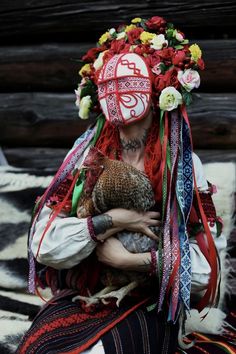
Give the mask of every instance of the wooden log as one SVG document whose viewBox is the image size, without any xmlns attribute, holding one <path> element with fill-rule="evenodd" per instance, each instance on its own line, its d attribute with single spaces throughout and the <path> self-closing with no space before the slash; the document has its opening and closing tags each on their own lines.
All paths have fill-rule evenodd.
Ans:
<svg viewBox="0 0 236 354">
<path fill-rule="evenodd" d="M 82 120 L 78 118 L 78 110 L 75 105 L 75 96 L 71 94 L 29 93 L 17 93 L 13 94 L 0 94 L 0 120 L 3 124 L 0 134 L 0 138 L 1 144 L 9 145 L 34 146 L 56 146 L 60 147 L 67 146 L 71 146 L 76 137 L 82 133 L 91 122 L 91 120 Z"/>
<path fill-rule="evenodd" d="M 17 147 L 18 148 L 4 148 L 3 152 L 7 161 L 8 161 L 9 165 L 20 168 L 29 169 L 34 170 L 32 169 L 38 170 L 45 174 L 46 170 L 49 173 L 55 173 L 59 167 L 67 153 L 69 149 L 57 148 L 44 148 L 22 147 L 21 148 Z M 200 158 L 203 163 L 220 162 L 236 162 L 236 150 L 196 150 L 196 152 Z"/>
<path fill-rule="evenodd" d="M 2 47 L 0 51 L 0 92 L 33 91 L 73 91 L 80 79 L 78 72 L 82 64 L 78 61 L 88 49 L 94 46 L 94 43 L 80 43 L 78 44 L 58 43 L 22 46 L 12 46 Z M 206 70 L 201 73 L 202 82 L 201 85 L 201 91 L 206 92 L 228 92 L 236 90 L 236 77 L 234 74 L 236 71 L 236 40 L 201 40 L 197 42 L 202 49 L 204 58 L 206 63 Z M 196 43 L 193 39 L 192 43 Z"/>
<path fill-rule="evenodd" d="M 0 138 L 1 144 L 7 146 L 45 146 L 70 147 L 73 142 L 82 132 L 92 120 L 88 121 L 77 119 L 77 109 L 74 103 L 74 96 L 70 94 L 28 93 L 17 93 L 15 94 L 0 94 L 0 126 L 1 124 Z M 230 149 L 236 149 L 236 105 L 235 107 L 236 94 L 209 94 L 203 93 L 194 95 L 194 102 L 188 110 L 191 123 L 195 148 Z"/>
<path fill-rule="evenodd" d="M 0 48 L 0 91 L 4 92 L 27 91 L 73 91 L 77 86 L 77 84 L 80 79 L 78 72 L 83 63 L 78 61 L 87 51 L 93 45 L 89 43 L 72 44 L 62 43 L 52 43 L 50 44 L 23 46 L 9 46 Z"/>
<path fill-rule="evenodd" d="M 164 16 L 168 21 L 172 21 L 183 30 L 193 29 L 197 33 L 208 37 L 217 32 L 221 34 L 231 30 L 234 34 L 234 27 L 236 19 L 236 3 L 232 0 L 207 0 L 203 3 L 196 0 L 189 1 L 183 0 L 176 3 L 171 3 L 168 1 L 156 2 L 147 0 L 140 2 L 133 0 L 128 1 L 122 0 L 118 2 L 105 0 L 93 1 L 86 1 L 62 0 L 59 2 L 55 0 L 43 0 L 39 3 L 35 1 L 28 0 L 24 1 L 17 0 L 15 1 L 4 1 L 1 3 L 0 16 L 0 38 L 12 38 L 23 41 L 27 39 L 43 35 L 48 38 L 50 36 L 57 38 L 62 35 L 69 34 L 67 38 L 84 38 L 85 35 L 93 38 L 108 28 L 116 26 L 123 22 L 128 23 L 131 18 L 138 17 L 147 18 L 154 15 Z"/>
</svg>

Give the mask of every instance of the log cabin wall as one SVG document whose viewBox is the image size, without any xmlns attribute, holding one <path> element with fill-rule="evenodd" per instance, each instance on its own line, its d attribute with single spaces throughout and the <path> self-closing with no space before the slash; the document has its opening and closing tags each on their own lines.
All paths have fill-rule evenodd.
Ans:
<svg viewBox="0 0 236 354">
<path fill-rule="evenodd" d="M 78 71 L 81 65 L 78 60 L 87 49 L 94 46 L 100 35 L 109 28 L 114 27 L 135 17 L 147 18 L 156 15 L 164 17 L 185 33 L 192 43 L 197 42 L 202 49 L 207 69 L 201 74 L 202 82 L 200 88 L 195 95 L 195 102 L 188 111 L 192 125 L 195 149 L 200 149 L 200 156 L 205 160 L 235 160 L 236 138 L 236 34 L 235 28 L 236 18 L 236 1 L 225 0 L 203 1 L 192 0 L 174 2 L 145 0 L 138 2 L 133 0 L 107 1 L 45 0 L 39 2 L 34 0 L 12 1 L 2 0 L 0 10 L 0 139 L 0 144 L 9 163 L 18 166 L 26 167 L 33 165 L 38 168 L 56 168 L 67 150 L 89 122 L 77 119 L 77 110 L 74 104 L 75 99 L 73 92 L 79 80 Z"/>
</svg>

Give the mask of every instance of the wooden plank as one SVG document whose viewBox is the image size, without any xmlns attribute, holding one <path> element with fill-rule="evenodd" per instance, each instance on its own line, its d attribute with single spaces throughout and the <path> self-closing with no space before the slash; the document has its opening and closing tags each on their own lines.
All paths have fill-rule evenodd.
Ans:
<svg viewBox="0 0 236 354">
<path fill-rule="evenodd" d="M 21 147 L 22 148 L 16 147 L 18 148 L 4 148 L 3 152 L 9 164 L 10 165 L 19 168 L 34 170 L 41 170 L 45 175 L 45 171 L 46 172 L 54 174 L 61 164 L 67 153 L 70 149 L 62 148 L 43 148 Z"/>
<path fill-rule="evenodd" d="M 2 145 L 9 146 L 46 146 L 69 147 L 77 137 L 93 120 L 85 121 L 77 118 L 77 109 L 74 103 L 74 95 L 58 93 L 17 93 L 15 94 L 0 94 L 0 126 L 1 124 L 0 139 Z M 194 95 L 194 103 L 189 109 L 189 115 L 192 126 L 192 130 L 195 148 L 228 149 L 236 149 L 236 108 L 235 104 L 236 98 L 236 94 L 209 94 L 203 93 Z"/>
<path fill-rule="evenodd" d="M 2 128 L 0 132 L 0 140 L 2 144 L 14 146 L 20 145 L 23 146 L 71 146 L 76 137 L 80 135 L 92 121 L 90 120 L 82 120 L 78 118 L 78 111 L 75 105 L 75 96 L 71 94 L 28 93 L 18 93 L 14 94 L 0 94 L 0 121 L 2 124 Z"/>
<path fill-rule="evenodd" d="M 196 150 L 196 153 L 199 157 L 203 163 L 220 162 L 232 162 L 236 163 L 236 150 L 206 150 L 202 149 L 200 150 Z"/>
<path fill-rule="evenodd" d="M 47 44 L 22 46 L 10 46 L 0 47 L 0 91 L 4 92 L 29 91 L 73 91 L 77 86 L 77 84 L 80 79 L 78 72 L 82 64 L 79 60 L 93 44 L 87 43 L 74 44 L 60 43 Z"/>
<path fill-rule="evenodd" d="M 0 92 L 25 91 L 72 91 L 77 85 L 79 78 L 78 71 L 82 64 L 77 61 L 87 50 L 96 44 L 92 43 L 54 43 L 37 45 L 19 46 L 7 46 L 0 48 Z M 204 92 L 224 92 L 236 91 L 236 77 L 234 74 L 236 71 L 236 40 L 231 40 L 198 40 L 197 43 L 201 46 L 206 64 L 206 70 L 201 73 L 202 82 L 200 90 Z M 193 39 L 192 43 L 196 43 Z"/>
<path fill-rule="evenodd" d="M 62 162 L 68 151 L 68 149 L 62 148 L 44 148 L 22 147 L 21 148 L 17 147 L 18 148 L 4 148 L 3 151 L 6 158 L 9 164 L 15 167 L 30 169 L 33 169 L 51 172 L 51 173 L 55 172 Z M 203 163 L 216 162 L 236 162 L 236 150 L 196 150 L 196 152 L 202 161 Z"/>
<path fill-rule="evenodd" d="M 184 0 L 172 3 L 166 0 L 161 2 L 147 1 L 138 2 L 134 0 L 129 1 L 121 0 L 118 2 L 105 0 L 93 1 L 89 0 L 85 1 L 63 0 L 59 2 L 55 0 L 43 0 L 39 3 L 38 1 L 26 0 L 23 2 L 19 0 L 14 1 L 7 1 L 5 0 L 1 2 L 0 17 L 0 38 L 13 38 L 22 41 L 26 40 L 25 35 L 29 38 L 36 38 L 40 35 L 51 36 L 55 38 L 60 34 L 69 34 L 67 38 L 75 38 L 87 36 L 93 37 L 108 28 L 118 25 L 123 22 L 129 22 L 130 18 L 139 17 L 147 18 L 153 15 L 157 15 L 165 17 L 168 21 L 172 21 L 183 30 L 191 29 L 195 29 L 195 33 L 202 34 L 206 37 L 218 32 L 220 34 L 230 31 L 234 34 L 234 27 L 236 19 L 236 3 L 232 0 L 216 0 L 212 1 L 208 0 L 201 2 L 197 0 L 188 1 Z"/>
</svg>

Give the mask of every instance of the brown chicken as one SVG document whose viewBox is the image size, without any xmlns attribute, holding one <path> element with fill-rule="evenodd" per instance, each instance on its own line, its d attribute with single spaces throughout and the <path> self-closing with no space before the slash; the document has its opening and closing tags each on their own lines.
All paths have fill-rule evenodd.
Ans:
<svg viewBox="0 0 236 354">
<path fill-rule="evenodd" d="M 90 216 L 94 216 L 105 212 L 113 208 L 122 208 L 139 211 L 147 211 L 151 209 L 155 203 L 153 190 L 150 182 L 146 175 L 129 164 L 116 160 L 111 160 L 105 156 L 95 148 L 91 148 L 82 166 L 86 169 L 86 182 L 83 193 L 78 204 L 77 211 L 77 215 L 80 219 Z M 139 284 L 145 282 L 147 278 L 144 273 L 129 271 L 122 271 L 109 267 L 104 267 L 102 278 L 102 282 L 106 287 L 100 292 L 89 297 L 76 296 L 73 300 L 80 299 L 86 301 L 88 305 L 111 297 L 117 297 L 117 307 L 121 300 L 133 289 Z M 148 252 L 153 248 L 157 249 L 158 243 L 141 233 L 125 230 L 116 234 L 116 237 L 121 241 L 123 245 L 129 252 L 136 253 Z M 159 230 L 156 226 L 151 229 L 157 234 Z"/>
</svg>

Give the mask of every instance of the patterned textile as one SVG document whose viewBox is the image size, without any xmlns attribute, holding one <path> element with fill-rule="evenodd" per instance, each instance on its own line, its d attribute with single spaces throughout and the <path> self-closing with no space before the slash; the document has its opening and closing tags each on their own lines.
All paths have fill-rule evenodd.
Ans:
<svg viewBox="0 0 236 354">
<path fill-rule="evenodd" d="M 98 80 L 98 90 L 99 100 L 104 114 L 107 120 L 117 125 L 126 124 L 142 119 L 148 112 L 151 101 L 151 81 L 148 67 L 144 59 L 140 56 L 134 53 L 126 53 L 124 54 L 114 55 L 104 66 L 101 71 Z"/>
<path fill-rule="evenodd" d="M 36 262 L 32 253 L 31 248 L 32 239 L 34 234 L 35 228 L 36 223 L 40 212 L 44 204 L 53 193 L 58 187 L 73 170 L 76 163 L 82 155 L 86 148 L 91 142 L 96 134 L 97 128 L 101 125 L 103 125 L 102 119 L 99 121 L 98 119 L 97 123 L 93 129 L 88 129 L 78 140 L 75 147 L 72 152 L 67 155 L 58 171 L 49 185 L 43 195 L 38 201 L 35 206 L 32 219 L 32 223 L 30 228 L 28 240 L 28 249 L 29 267 L 29 271 L 28 288 L 30 293 L 35 293 L 36 283 L 35 285 L 36 277 Z"/>
<path fill-rule="evenodd" d="M 149 312 L 144 309 L 139 309 L 134 312 L 104 335 L 102 339 L 106 354 L 161 354 L 170 354 L 175 353 L 177 344 L 178 324 L 168 324 L 163 313 L 157 315 L 155 310 Z"/>
<path fill-rule="evenodd" d="M 195 337 L 196 342 L 194 346 L 187 350 L 178 350 L 175 354 L 222 354 L 226 353 L 231 354 L 236 354 L 236 334 L 235 330 L 236 326 L 236 311 L 229 313 L 228 318 L 227 316 L 226 322 L 230 325 L 225 330 L 224 334 L 220 335 L 213 335 L 197 333 L 193 333 L 193 335 L 188 337 L 191 341 Z"/>
<path fill-rule="evenodd" d="M 211 193 L 209 192 L 205 193 L 201 192 L 199 194 L 201 201 L 203 209 L 207 218 L 209 222 L 213 223 L 213 226 L 217 218 L 216 211 L 212 198 Z M 198 213 L 199 216 L 200 214 L 199 210 L 197 207 L 196 202 L 193 204 L 196 205 L 196 209 Z M 195 197 L 196 199 L 196 196 Z"/>
<path fill-rule="evenodd" d="M 148 298 L 140 299 L 140 297 L 132 298 L 132 303 L 126 302 L 121 308 L 117 308 L 114 302 L 108 305 L 102 305 L 86 308 L 82 303 L 70 301 L 76 292 L 69 290 L 62 290 L 60 294 L 52 298 L 39 313 L 35 318 L 31 327 L 22 340 L 16 354 L 32 354 L 49 353 L 52 349 L 54 353 L 81 353 L 97 341 L 101 336 L 112 328 L 134 311 L 147 302 Z"/>
</svg>

